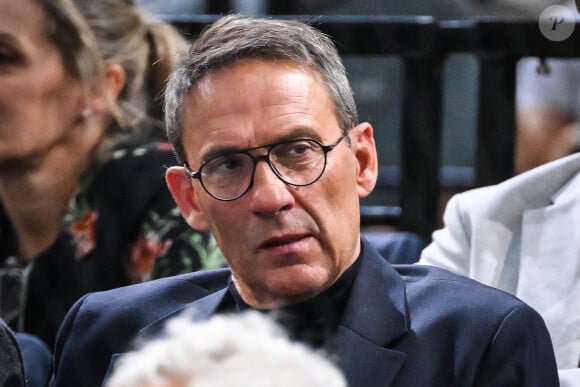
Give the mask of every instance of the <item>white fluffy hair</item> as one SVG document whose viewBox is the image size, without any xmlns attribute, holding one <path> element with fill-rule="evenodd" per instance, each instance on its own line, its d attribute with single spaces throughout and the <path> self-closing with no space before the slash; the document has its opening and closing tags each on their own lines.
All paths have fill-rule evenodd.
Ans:
<svg viewBox="0 0 580 387">
<path fill-rule="evenodd" d="M 241 386 L 264 387 L 347 387 L 345 378 L 336 366 L 322 354 L 303 344 L 290 341 L 284 330 L 269 317 L 254 311 L 236 315 L 217 315 L 204 322 L 194 323 L 189 316 L 178 317 L 170 321 L 166 327 L 167 335 L 149 342 L 136 351 L 126 354 L 117 362 L 112 377 L 106 382 L 106 387 L 226 387 Z"/>
</svg>

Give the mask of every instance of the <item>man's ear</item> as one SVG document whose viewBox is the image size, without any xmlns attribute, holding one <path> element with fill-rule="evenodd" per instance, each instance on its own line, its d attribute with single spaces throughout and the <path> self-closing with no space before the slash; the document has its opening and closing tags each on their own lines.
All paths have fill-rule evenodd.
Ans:
<svg viewBox="0 0 580 387">
<path fill-rule="evenodd" d="M 357 161 L 357 186 L 358 196 L 361 198 L 368 196 L 373 190 L 376 184 L 378 173 L 378 159 L 372 126 L 369 123 L 365 122 L 356 126 L 351 132 L 351 145 Z"/>
<path fill-rule="evenodd" d="M 189 226 L 196 230 L 203 231 L 208 230 L 208 224 L 204 214 L 196 201 L 195 191 L 185 168 L 175 166 L 167 169 L 165 177 L 167 185 L 185 220 Z"/>
</svg>

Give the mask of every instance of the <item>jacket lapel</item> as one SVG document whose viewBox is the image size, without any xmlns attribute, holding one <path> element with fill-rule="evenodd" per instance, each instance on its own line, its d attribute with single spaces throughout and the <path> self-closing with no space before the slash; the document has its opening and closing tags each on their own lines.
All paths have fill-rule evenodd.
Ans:
<svg viewBox="0 0 580 387">
<path fill-rule="evenodd" d="M 225 288 L 188 304 L 186 304 L 175 310 L 163 316 L 140 330 L 139 335 L 141 337 L 152 337 L 158 335 L 163 329 L 167 321 L 181 314 L 186 314 L 190 315 L 192 321 L 200 321 L 207 320 L 211 315 L 215 313 L 227 290 L 227 288 Z"/>
<path fill-rule="evenodd" d="M 363 240 L 361 257 L 363 260 L 339 325 L 336 340 L 336 352 L 339 363 L 348 381 L 349 387 L 388 386 L 393 383 L 406 357 L 405 353 L 387 348 L 393 342 L 408 331 L 406 304 L 405 287 L 400 276 L 377 251 Z M 139 337 L 151 337 L 159 334 L 168 320 L 182 313 L 190 313 L 193 320 L 205 320 L 215 313 L 227 290 L 226 288 L 183 306 L 163 316 L 140 330 Z"/>
<path fill-rule="evenodd" d="M 163 330 L 167 321 L 183 313 L 187 313 L 191 315 L 192 320 L 199 321 L 208 319 L 217 309 L 228 288 L 225 288 L 188 304 L 183 305 L 158 319 L 140 330 L 137 336 L 137 340 L 152 338 L 159 335 Z M 105 377 L 103 386 L 111 373 L 117 361 L 122 357 L 123 353 L 116 353 L 112 355 Z"/>
<path fill-rule="evenodd" d="M 348 381 L 349 387 L 368 386 L 389 386 L 394 380 L 406 357 L 405 353 L 387 348 L 392 343 L 407 331 L 406 305 L 405 287 L 399 274 L 371 247 L 363 241 L 363 250 L 361 266 L 353 287 L 337 332 L 336 340 L 338 360 Z"/>
<path fill-rule="evenodd" d="M 482 200 L 486 205 L 484 218 L 478 218 L 478 224 L 472 236 L 472 269 L 469 275 L 486 284 L 502 288 L 501 277 L 505 270 L 506 261 L 518 254 L 524 255 L 524 249 L 528 247 L 534 249 L 538 242 L 537 236 L 530 226 L 541 217 L 541 213 L 550 205 L 555 194 L 572 179 L 573 180 L 580 169 L 580 155 L 575 155 L 560 159 L 516 176 L 497 185 L 473 191 L 480 193 L 470 205 L 472 209 L 480 208 Z M 471 212 L 478 214 L 477 209 Z"/>
</svg>

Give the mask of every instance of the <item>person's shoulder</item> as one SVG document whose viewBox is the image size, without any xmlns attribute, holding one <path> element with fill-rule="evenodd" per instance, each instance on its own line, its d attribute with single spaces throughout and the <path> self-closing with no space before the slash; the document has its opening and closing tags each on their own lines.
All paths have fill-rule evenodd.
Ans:
<svg viewBox="0 0 580 387">
<path fill-rule="evenodd" d="M 162 159 L 167 159 L 173 162 L 176 162 L 175 154 L 171 145 L 169 142 L 157 141 L 147 142 L 136 144 L 130 144 L 123 146 L 121 146 L 112 153 L 111 159 L 114 160 L 148 159 L 153 159 L 157 158 Z"/>
<path fill-rule="evenodd" d="M 114 308 L 117 306 L 124 308 L 130 304 L 137 305 L 170 299 L 176 301 L 190 302 L 196 299 L 217 291 L 227 286 L 230 276 L 230 271 L 226 268 L 221 269 L 200 271 L 162 278 L 137 284 L 125 286 L 104 291 L 91 293 L 84 297 L 83 304 L 95 307 L 101 307 Z"/>
<path fill-rule="evenodd" d="M 196 301 L 226 288 L 230 277 L 229 269 L 217 269 L 215 270 L 201 271 L 174 276 L 98 292 L 89 293 L 79 299 L 69 311 L 65 320 L 66 330 L 76 327 L 82 331 L 90 329 L 90 337 L 104 339 L 119 334 L 126 334 L 132 337 L 138 330 L 162 317 L 183 309 L 188 305 Z"/>
<path fill-rule="evenodd" d="M 553 192 L 566 183 L 580 172 L 580 153 L 576 153 L 550 162 L 516 175 L 498 184 L 475 189 L 465 192 L 485 192 L 491 189 L 500 190 L 512 190 L 522 188 L 532 188 L 530 187 L 540 188 L 539 184 L 546 187 L 545 189 Z"/>
<path fill-rule="evenodd" d="M 99 385 L 110 363 L 112 354 L 122 353 L 132 349 L 143 330 L 161 328 L 165 319 L 180 313 L 193 303 L 203 298 L 216 294 L 226 288 L 230 275 L 228 268 L 190 273 L 94 293 L 89 293 L 78 300 L 68 312 L 60 328 L 55 347 L 55 370 L 56 385 L 79 385 L 80 380 L 99 380 Z"/>
<path fill-rule="evenodd" d="M 92 194 L 101 198 L 103 202 L 115 204 L 122 203 L 129 203 L 129 208 L 135 208 L 141 214 L 143 208 L 150 205 L 153 197 L 164 195 L 163 201 L 168 201 L 171 205 L 175 204 L 171 198 L 165 182 L 165 172 L 168 167 L 176 164 L 176 160 L 170 145 L 166 143 L 154 143 L 119 147 L 111 153 L 107 161 L 95 170 L 94 178 L 90 180 L 87 188 Z"/>
<path fill-rule="evenodd" d="M 471 333 L 481 335 L 491 335 L 507 321 L 510 321 L 509 326 L 516 330 L 525 328 L 526 322 L 535 329 L 544 330 L 545 326 L 542 318 L 537 311 L 514 295 L 464 276 L 459 275 L 437 267 L 425 265 L 394 265 L 405 283 L 406 297 L 409 313 L 414 324 L 420 325 L 433 323 L 458 324 L 456 334 L 462 335 Z"/>
<path fill-rule="evenodd" d="M 493 288 L 468 278 L 448 272 L 439 268 L 421 265 L 396 266 L 405 284 L 405 303 L 408 326 L 417 342 L 428 343 L 428 351 L 434 348 L 442 349 L 435 360 L 438 365 L 441 359 L 452 359 L 452 365 L 471 375 L 466 383 L 471 384 L 476 380 L 476 384 L 495 385 L 529 385 L 523 381 L 537 380 L 534 385 L 551 386 L 557 381 L 556 366 L 549 334 L 544 321 L 538 312 L 517 297 L 501 290 Z M 523 370 L 521 374 L 512 373 L 515 368 Z"/>
<path fill-rule="evenodd" d="M 431 302 L 435 305 L 448 304 L 457 307 L 466 306 L 465 310 L 496 311 L 506 313 L 515 308 L 521 307 L 528 308 L 530 307 L 515 296 L 502 290 L 494 288 L 472 279 L 434 266 L 412 264 L 414 265 L 394 265 L 395 270 L 397 270 L 406 286 L 407 294 L 411 300 L 417 297 L 424 302 Z"/>
<path fill-rule="evenodd" d="M 483 284 L 466 276 L 460 275 L 439 267 L 427 265 L 408 264 L 402 265 L 393 265 L 393 267 L 399 274 L 408 288 L 416 287 L 421 288 L 433 287 L 466 288 L 472 288 L 477 290 L 495 292 L 501 294 L 510 295 L 502 291 Z"/>
<path fill-rule="evenodd" d="M 152 170 L 160 170 L 164 167 L 170 166 L 176 164 L 176 158 L 174 153 L 170 144 L 166 142 L 151 142 L 149 143 L 120 146 L 112 152 L 108 160 L 101 170 L 105 173 L 110 173 L 116 170 L 129 170 L 135 173 L 140 174 L 147 173 Z"/>
<path fill-rule="evenodd" d="M 469 209 L 481 213 L 489 212 L 501 215 L 507 213 L 519 212 L 526 209 L 548 205 L 554 195 L 575 178 L 580 172 L 580 152 L 545 164 L 515 176 L 497 184 L 471 189 L 460 193 L 453 196 L 450 201 L 452 205 L 457 205 L 465 211 Z"/>
</svg>

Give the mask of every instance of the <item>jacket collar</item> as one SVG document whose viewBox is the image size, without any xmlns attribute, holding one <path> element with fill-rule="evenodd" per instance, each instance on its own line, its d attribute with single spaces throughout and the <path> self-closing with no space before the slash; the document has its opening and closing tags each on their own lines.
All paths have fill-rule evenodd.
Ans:
<svg viewBox="0 0 580 387">
<path fill-rule="evenodd" d="M 158 335 L 163 329 L 167 321 L 182 314 L 190 314 L 192 321 L 201 321 L 209 319 L 216 311 L 227 291 L 227 287 L 195 301 L 184 305 L 163 316 L 150 324 L 146 326 L 139 331 L 139 336 L 146 338 Z"/>
<path fill-rule="evenodd" d="M 337 334 L 337 352 L 338 360 L 347 379 L 350 387 L 375 385 L 388 386 L 394 380 L 406 357 L 405 353 L 387 348 L 408 331 L 405 287 L 401 277 L 374 248 L 363 239 L 361 257 L 362 261 L 359 273 L 354 282 Z"/>
<path fill-rule="evenodd" d="M 361 245 L 361 266 L 352 286 L 351 292 L 338 328 L 336 340 L 336 353 L 337 359 L 351 387 L 375 385 L 388 386 L 394 380 L 406 357 L 405 353 L 387 348 L 408 331 L 405 287 L 401 277 L 373 247 L 363 239 Z M 219 291 L 188 304 L 164 316 L 141 330 L 140 335 L 150 336 L 159 333 L 166 321 L 182 313 L 191 313 L 194 320 L 199 321 L 210 318 L 217 310 L 227 291 L 227 287 Z"/>
</svg>

